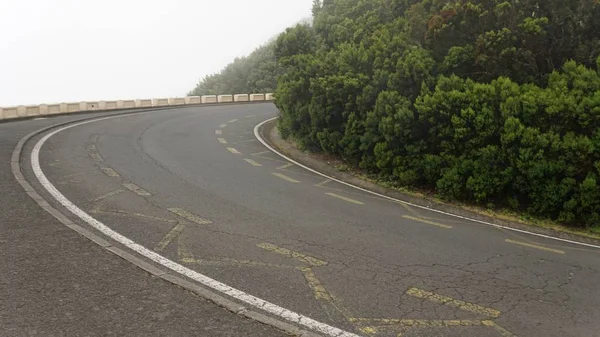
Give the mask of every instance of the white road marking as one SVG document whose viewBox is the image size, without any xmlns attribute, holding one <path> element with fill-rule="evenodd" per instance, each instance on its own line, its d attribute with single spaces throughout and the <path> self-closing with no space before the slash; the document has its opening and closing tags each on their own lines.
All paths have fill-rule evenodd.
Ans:
<svg viewBox="0 0 600 337">
<path fill-rule="evenodd" d="M 215 134 L 218 135 L 222 135 L 222 130 L 215 130 Z"/>
<path fill-rule="evenodd" d="M 39 158 L 40 150 L 46 141 L 56 134 L 68 129 L 90 123 L 116 118 L 121 118 L 125 116 L 111 116 L 82 122 L 63 127 L 48 134 L 36 143 L 31 154 L 31 161 L 34 174 L 42 186 L 62 205 L 75 215 L 105 235 L 145 257 L 159 264 L 219 292 L 223 293 L 249 305 L 296 324 L 332 337 L 360 337 L 354 334 L 315 320 L 234 288 L 195 271 L 164 257 L 153 251 L 116 232 L 75 205 L 62 194 L 56 188 L 47 178 L 41 169 Z"/>
<path fill-rule="evenodd" d="M 219 143 L 223 144 L 227 144 L 227 141 L 223 138 L 218 138 L 216 139 L 220 142 Z"/>
<path fill-rule="evenodd" d="M 490 226 L 507 230 L 558 241 L 572 244 L 600 249 L 600 245 L 591 244 L 560 238 L 550 236 L 510 227 L 470 218 L 422 206 L 390 197 L 346 182 L 327 175 L 300 163 L 288 157 L 275 149 L 264 140 L 261 136 L 259 130 L 263 125 L 279 117 L 274 117 L 260 123 L 254 127 L 254 131 L 255 137 L 267 148 L 272 152 L 290 162 L 311 172 L 323 177 L 355 189 L 389 200 L 444 215 Z"/>
</svg>

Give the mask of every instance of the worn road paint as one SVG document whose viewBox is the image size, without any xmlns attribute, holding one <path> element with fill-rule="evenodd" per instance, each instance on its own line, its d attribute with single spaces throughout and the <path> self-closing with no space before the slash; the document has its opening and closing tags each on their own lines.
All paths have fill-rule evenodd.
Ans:
<svg viewBox="0 0 600 337">
<path fill-rule="evenodd" d="M 272 153 L 269 151 L 262 151 L 264 152 L 252 153 L 251 156 L 259 156 L 265 154 Z"/>
<path fill-rule="evenodd" d="M 218 135 L 222 135 L 222 130 L 215 130 L 215 134 Z"/>
<path fill-rule="evenodd" d="M 227 127 L 227 124 L 221 124 L 219 127 L 222 129 Z"/>
<path fill-rule="evenodd" d="M 238 119 L 235 119 L 228 121 L 228 123 L 234 123 L 238 121 Z"/>
<path fill-rule="evenodd" d="M 403 218 L 419 222 L 435 226 L 447 229 L 451 229 L 453 227 L 452 226 L 439 223 L 428 220 L 422 218 L 410 216 L 408 215 L 404 215 Z"/>
<path fill-rule="evenodd" d="M 105 175 L 107 175 L 109 177 L 114 177 L 112 178 L 120 177 L 120 176 L 114 169 L 110 168 L 101 168 L 101 169 Z"/>
<path fill-rule="evenodd" d="M 450 297 L 444 296 L 430 292 L 415 288 L 411 288 L 405 293 L 408 295 L 416 298 L 425 299 L 437 303 L 461 309 L 461 310 L 484 316 L 489 317 L 496 318 L 500 316 L 501 312 L 495 309 L 489 308 L 484 307 L 479 305 L 455 299 Z"/>
<path fill-rule="evenodd" d="M 179 223 L 173 227 L 154 248 L 155 251 L 160 252 L 164 251 L 172 241 L 178 237 L 183 231 L 186 227 L 185 224 Z"/>
<path fill-rule="evenodd" d="M 287 164 L 277 167 L 277 169 L 281 170 L 286 169 L 295 165 L 291 163 L 287 163 Z"/>
<path fill-rule="evenodd" d="M 247 162 L 256 167 L 260 167 L 263 165 L 251 159 L 243 159 Z"/>
<path fill-rule="evenodd" d="M 514 334 L 504 328 L 496 323 L 490 320 L 484 320 L 486 321 L 482 321 L 483 325 L 489 327 L 490 327 L 500 334 L 503 337 L 514 337 Z"/>
<path fill-rule="evenodd" d="M 93 200 L 92 201 L 92 202 L 96 202 L 112 197 L 117 195 L 125 191 L 126 190 L 120 189 L 113 191 L 100 196 Z"/>
<path fill-rule="evenodd" d="M 280 173 L 271 173 L 275 176 L 292 183 L 300 183 L 300 181 L 299 181 L 287 176 Z"/>
<path fill-rule="evenodd" d="M 505 242 L 522 246 L 536 249 L 550 252 L 558 254 L 565 254 L 565 252 L 561 250 L 546 247 L 539 245 L 528 243 L 527 242 L 515 241 L 510 239 L 506 239 Z"/>
<path fill-rule="evenodd" d="M 124 183 L 121 185 L 131 191 L 140 196 L 149 196 L 153 195 L 151 193 L 132 183 Z"/>
<path fill-rule="evenodd" d="M 227 141 L 223 138 L 217 138 L 218 142 L 222 144 L 227 144 Z"/>
<path fill-rule="evenodd" d="M 244 116 L 247 118 L 251 118 L 256 116 L 254 115 L 253 115 Z"/>
<path fill-rule="evenodd" d="M 301 267 L 303 268 L 298 268 L 303 274 L 309 286 L 313 292 L 317 300 L 323 300 L 329 302 L 333 302 L 333 298 L 327 291 L 320 281 L 316 276 L 311 268 L 307 267 Z"/>
<path fill-rule="evenodd" d="M 227 148 L 231 153 L 236 154 L 241 154 L 239 151 L 234 148 L 229 147 Z"/>
<path fill-rule="evenodd" d="M 229 296 L 250 306 L 256 308 L 280 318 L 331 337 L 360 337 L 355 334 L 315 320 L 262 299 L 227 285 L 175 262 L 137 243 L 115 231 L 96 219 L 92 217 L 65 197 L 48 179 L 41 168 L 39 160 L 40 150 L 47 140 L 58 133 L 71 128 L 95 122 L 119 118 L 124 116 L 110 116 L 81 122 L 62 127 L 47 134 L 38 141 L 31 152 L 31 163 L 35 176 L 47 192 L 64 207 L 76 216 L 105 235 L 141 255 L 175 272 L 191 279 L 205 286 L 223 294 Z"/>
<path fill-rule="evenodd" d="M 212 222 L 208 220 L 202 218 L 184 209 L 180 208 L 168 208 L 168 212 L 169 211 L 177 215 L 195 223 L 202 225 L 212 224 Z"/>
<path fill-rule="evenodd" d="M 273 252 L 287 257 L 295 259 L 308 264 L 315 267 L 327 265 L 327 262 L 323 261 L 311 256 L 280 247 L 270 243 L 261 243 L 256 246 L 267 251 Z"/>
<path fill-rule="evenodd" d="M 340 195 L 333 193 L 327 193 L 325 194 L 335 198 L 346 201 L 347 202 L 359 205 L 363 205 L 366 203 L 356 200 Z"/>
<path fill-rule="evenodd" d="M 315 186 L 320 187 L 322 187 L 327 184 L 331 182 L 333 180 L 327 179 L 323 181 L 315 185 Z"/>
</svg>

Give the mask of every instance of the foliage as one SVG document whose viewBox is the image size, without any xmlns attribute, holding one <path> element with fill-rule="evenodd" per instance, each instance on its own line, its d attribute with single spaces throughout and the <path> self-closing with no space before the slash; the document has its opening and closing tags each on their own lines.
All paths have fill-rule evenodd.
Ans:
<svg viewBox="0 0 600 337">
<path fill-rule="evenodd" d="M 237 58 L 218 73 L 205 76 L 188 95 L 193 96 L 247 93 L 269 93 L 274 91 L 276 87 L 277 76 L 280 74 L 280 69 L 275 58 L 274 51 L 274 42 L 270 42 L 258 48 L 246 57 Z"/>
<path fill-rule="evenodd" d="M 445 198 L 509 208 L 575 225 L 589 226 L 600 222 L 600 74 L 600 4 L 595 0 L 452 0 L 314 0 L 313 25 L 298 25 L 281 34 L 273 45 L 274 55 L 281 72 L 275 93 L 281 114 L 280 129 L 284 137 L 292 137 L 306 148 L 340 155 L 350 162 L 401 185 L 435 190 Z"/>
</svg>

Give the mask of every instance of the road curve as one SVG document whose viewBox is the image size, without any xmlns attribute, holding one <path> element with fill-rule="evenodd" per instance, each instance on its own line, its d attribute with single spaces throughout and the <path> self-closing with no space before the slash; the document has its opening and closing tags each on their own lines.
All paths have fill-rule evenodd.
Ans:
<svg viewBox="0 0 600 337">
<path fill-rule="evenodd" d="M 325 179 L 287 162 L 264 147 L 253 135 L 254 126 L 278 113 L 272 104 L 252 104 L 179 109 L 132 115 L 85 124 L 65 130 L 49 138 L 40 150 L 41 168 L 51 183 L 74 204 L 118 233 L 182 266 L 265 301 L 349 333 L 372 336 L 578 336 L 596 336 L 600 330 L 600 263 L 598 250 L 497 229 L 398 204 Z M 31 181 L 37 180 L 28 168 L 24 174 Z"/>
</svg>

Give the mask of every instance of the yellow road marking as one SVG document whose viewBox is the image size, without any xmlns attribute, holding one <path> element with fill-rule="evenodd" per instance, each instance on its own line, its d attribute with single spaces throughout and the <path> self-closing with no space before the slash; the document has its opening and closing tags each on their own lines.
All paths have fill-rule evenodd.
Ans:
<svg viewBox="0 0 600 337">
<path fill-rule="evenodd" d="M 188 220 L 196 223 L 202 225 L 212 224 L 212 222 L 208 220 L 202 218 L 181 208 L 168 208 L 169 211 L 175 214 Z"/>
<path fill-rule="evenodd" d="M 290 163 L 277 167 L 277 169 L 281 169 L 280 170 L 288 168 L 294 166 L 294 164 Z"/>
<path fill-rule="evenodd" d="M 241 154 L 239 151 L 234 148 L 229 148 L 231 147 L 227 148 L 231 153 L 236 154 Z"/>
<path fill-rule="evenodd" d="M 143 196 L 151 196 L 152 194 L 136 185 L 132 183 L 123 183 L 122 186 L 135 193 L 138 195 Z"/>
<path fill-rule="evenodd" d="M 410 288 L 406 293 L 407 295 L 412 296 L 418 298 L 425 299 L 437 303 L 461 309 L 461 310 L 488 317 L 496 318 L 500 316 L 501 312 L 495 309 L 489 308 L 459 300 L 454 299 L 450 297 L 444 296 L 430 292 L 415 288 Z"/>
<path fill-rule="evenodd" d="M 486 326 L 491 327 L 503 337 L 513 337 L 514 335 L 509 331 L 494 322 L 489 320 L 484 320 L 486 321 L 482 321 L 483 325 Z"/>
<path fill-rule="evenodd" d="M 355 204 L 360 205 L 364 205 L 364 203 L 360 201 L 359 201 L 349 198 L 333 193 L 326 193 L 326 195 L 346 201 Z"/>
<path fill-rule="evenodd" d="M 287 257 L 296 259 L 303 262 L 313 266 L 322 266 L 327 265 L 327 262 L 318 259 L 298 252 L 293 251 L 268 243 L 261 243 L 256 246 L 265 250 L 279 254 Z"/>
<path fill-rule="evenodd" d="M 110 177 L 120 177 L 120 176 L 114 169 L 110 168 L 102 168 L 100 169 L 104 172 L 103 173 Z"/>
<path fill-rule="evenodd" d="M 313 292 L 317 300 L 322 300 L 330 302 L 333 302 L 333 299 L 319 280 L 314 273 L 311 268 L 305 267 L 299 269 L 303 274 L 309 286 Z"/>
<path fill-rule="evenodd" d="M 91 152 L 90 155 L 90 157 L 96 161 L 101 162 L 103 162 L 104 161 L 100 154 L 93 152 Z"/>
<path fill-rule="evenodd" d="M 227 144 L 227 141 L 223 138 L 218 138 L 216 139 L 220 142 L 219 143 L 223 144 Z"/>
<path fill-rule="evenodd" d="M 440 320 L 432 319 L 434 320 L 414 319 L 381 319 L 359 318 L 350 318 L 350 323 L 365 323 L 375 325 L 366 327 L 367 328 L 371 328 L 375 330 L 377 326 L 396 325 L 407 327 L 442 327 L 465 326 L 484 326 L 488 322 L 492 321 L 470 320 Z"/>
<path fill-rule="evenodd" d="M 262 151 L 264 152 L 253 153 L 250 155 L 255 156 L 259 156 L 261 155 L 270 153 L 270 151 Z"/>
<path fill-rule="evenodd" d="M 323 181 L 315 185 L 315 186 L 320 187 L 322 187 L 327 184 L 331 182 L 333 180 L 327 179 Z"/>
<path fill-rule="evenodd" d="M 215 130 L 215 134 L 218 135 L 222 135 L 222 130 Z"/>
<path fill-rule="evenodd" d="M 177 250 L 178 254 L 178 257 L 181 262 L 188 263 L 195 263 L 196 261 L 193 254 L 191 252 L 183 242 L 182 241 L 180 236 L 178 239 L 178 246 Z"/>
<path fill-rule="evenodd" d="M 300 183 L 300 181 L 294 179 L 280 173 L 272 173 L 273 175 L 285 180 L 292 183 Z"/>
<path fill-rule="evenodd" d="M 90 213 L 97 214 L 108 214 L 121 216 L 125 217 L 129 217 L 133 216 L 142 218 L 155 220 L 167 223 L 176 223 L 179 221 L 167 219 L 144 214 L 128 212 L 123 210 L 102 210 L 99 204 L 95 204 L 90 211 Z"/>
<path fill-rule="evenodd" d="M 227 124 L 221 124 L 219 127 L 222 129 L 223 128 L 227 127 Z"/>
<path fill-rule="evenodd" d="M 123 189 L 119 189 L 114 191 L 113 191 L 103 195 L 93 200 L 92 201 L 92 202 L 96 202 L 100 201 L 104 199 L 106 199 L 119 194 L 125 191 Z"/>
<path fill-rule="evenodd" d="M 506 239 L 505 242 L 522 246 L 542 250 L 559 254 L 565 254 L 565 252 L 561 250 L 555 249 L 550 248 L 539 245 L 528 243 L 527 242 L 515 241 L 510 239 Z"/>
<path fill-rule="evenodd" d="M 452 226 L 439 223 L 428 220 L 421 218 L 405 215 L 404 214 L 403 218 L 408 219 L 419 222 L 435 226 L 443 228 L 450 229 L 452 228 Z"/>
<path fill-rule="evenodd" d="M 231 120 L 227 123 L 234 123 L 238 121 L 238 119 L 234 119 L 232 120 Z"/>
<path fill-rule="evenodd" d="M 177 223 L 179 224 L 175 225 L 155 247 L 154 250 L 160 252 L 164 251 L 171 242 L 180 235 L 185 228 L 185 224 Z"/>
<path fill-rule="evenodd" d="M 267 160 L 281 163 L 287 163 L 287 162 L 282 160 L 276 159 L 271 158 L 260 155 L 257 155 L 257 157 Z"/>
<path fill-rule="evenodd" d="M 261 167 L 262 165 L 259 163 L 251 159 L 244 159 L 244 160 L 252 165 L 257 167 Z"/>
</svg>

